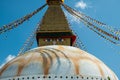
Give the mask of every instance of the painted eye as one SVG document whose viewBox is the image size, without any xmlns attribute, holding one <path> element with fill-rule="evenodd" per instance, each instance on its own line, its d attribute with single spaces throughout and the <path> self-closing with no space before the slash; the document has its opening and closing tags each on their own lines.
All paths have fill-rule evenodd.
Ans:
<svg viewBox="0 0 120 80">
<path fill-rule="evenodd" d="M 58 39 L 57 40 L 57 41 L 62 42 L 65 40 L 61 38 L 60 38 Z"/>
<path fill-rule="evenodd" d="M 53 40 L 49 38 L 44 40 L 47 42 L 49 42 Z"/>
<path fill-rule="evenodd" d="M 47 41 L 48 42 L 52 41 L 48 38 Z"/>
</svg>

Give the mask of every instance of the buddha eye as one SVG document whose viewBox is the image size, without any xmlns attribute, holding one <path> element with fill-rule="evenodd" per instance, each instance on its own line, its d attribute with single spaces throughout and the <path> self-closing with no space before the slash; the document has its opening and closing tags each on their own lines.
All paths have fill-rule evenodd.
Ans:
<svg viewBox="0 0 120 80">
<path fill-rule="evenodd" d="M 60 38 L 58 39 L 57 40 L 57 41 L 62 42 L 65 40 L 61 38 Z"/>
<path fill-rule="evenodd" d="M 44 40 L 47 42 L 49 42 L 53 40 L 49 38 L 48 38 Z"/>
</svg>

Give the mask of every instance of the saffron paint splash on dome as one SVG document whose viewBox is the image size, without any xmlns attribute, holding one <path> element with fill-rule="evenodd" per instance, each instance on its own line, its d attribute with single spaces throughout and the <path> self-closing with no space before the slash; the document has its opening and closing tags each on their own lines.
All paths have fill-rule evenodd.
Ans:
<svg viewBox="0 0 120 80">
<path fill-rule="evenodd" d="M 26 53 L 17 57 L 9 62 L 1 69 L 0 74 L 0 80 L 18 80 L 18 78 L 21 80 L 21 79 L 28 80 L 27 77 L 32 78 L 34 77 L 35 79 L 36 80 L 40 78 L 40 79 L 44 80 L 45 77 L 48 80 L 59 80 L 57 79 L 64 80 L 92 80 L 90 79 L 99 80 L 109 80 L 108 77 L 111 80 L 118 80 L 117 76 L 116 76 L 112 70 L 107 67 L 104 63 L 97 58 L 90 54 L 78 48 L 73 47 L 69 46 L 53 45 L 49 46 L 45 46 L 36 48 L 26 52 Z M 71 79 L 68 79 L 69 78 Z"/>
</svg>

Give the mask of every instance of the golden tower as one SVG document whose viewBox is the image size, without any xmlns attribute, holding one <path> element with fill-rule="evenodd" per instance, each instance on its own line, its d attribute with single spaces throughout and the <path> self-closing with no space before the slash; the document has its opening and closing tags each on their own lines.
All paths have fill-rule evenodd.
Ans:
<svg viewBox="0 0 120 80">
<path fill-rule="evenodd" d="M 66 45 L 71 46 L 73 45 L 76 38 L 76 37 L 72 32 L 70 28 L 66 18 L 63 11 L 62 12 L 61 3 L 64 1 L 62 0 L 47 0 L 47 4 L 49 5 L 47 10 L 44 16 L 43 17 L 42 21 L 39 27 L 41 28 L 37 31 L 37 37 L 36 35 L 38 46 L 54 45 Z"/>
</svg>

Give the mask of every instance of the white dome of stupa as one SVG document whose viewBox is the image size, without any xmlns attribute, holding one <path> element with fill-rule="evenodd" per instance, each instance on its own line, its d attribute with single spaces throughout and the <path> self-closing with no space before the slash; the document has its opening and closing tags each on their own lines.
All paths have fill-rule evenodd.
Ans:
<svg viewBox="0 0 120 80">
<path fill-rule="evenodd" d="M 85 80 L 118 80 L 117 76 L 115 75 L 113 71 L 112 71 L 101 61 L 92 55 L 84 51 L 74 47 L 68 46 L 53 45 L 51 46 L 45 46 L 36 48 L 26 52 L 25 54 L 21 55 L 20 55 L 9 62 L 4 66 L 2 68 L 0 71 L 0 80 L 45 80 L 43 79 L 48 80 Z"/>
</svg>

